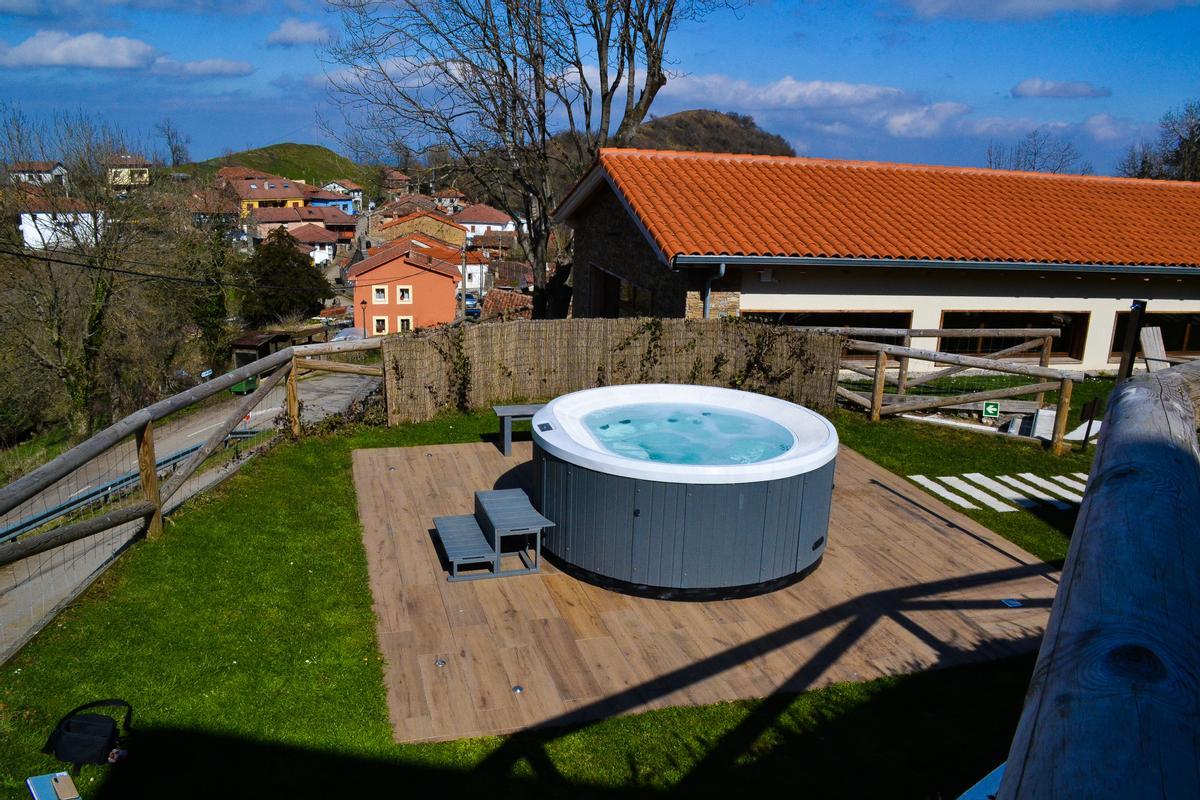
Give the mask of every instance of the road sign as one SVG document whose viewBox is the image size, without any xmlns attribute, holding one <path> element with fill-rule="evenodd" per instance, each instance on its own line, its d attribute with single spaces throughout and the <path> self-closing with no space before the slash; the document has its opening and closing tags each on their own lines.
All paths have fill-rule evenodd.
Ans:
<svg viewBox="0 0 1200 800">
<path fill-rule="evenodd" d="M 985 401 L 983 404 L 982 418 L 998 418 L 1000 415 L 1000 410 L 999 403 L 995 401 Z"/>
</svg>

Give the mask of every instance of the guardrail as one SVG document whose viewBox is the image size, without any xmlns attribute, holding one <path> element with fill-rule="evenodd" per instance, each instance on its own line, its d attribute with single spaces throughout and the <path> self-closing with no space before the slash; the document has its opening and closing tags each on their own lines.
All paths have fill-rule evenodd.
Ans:
<svg viewBox="0 0 1200 800">
<path fill-rule="evenodd" d="M 1200 506 L 1200 447 L 1196 433 L 1200 408 L 1200 360 L 1189 364 L 1128 379 L 1113 391 L 1060 583 L 998 795 L 1001 800 L 1029 797 L 1200 797 L 1200 607 L 1196 588 L 1200 567 L 1200 528 L 1195 519 Z"/>
</svg>

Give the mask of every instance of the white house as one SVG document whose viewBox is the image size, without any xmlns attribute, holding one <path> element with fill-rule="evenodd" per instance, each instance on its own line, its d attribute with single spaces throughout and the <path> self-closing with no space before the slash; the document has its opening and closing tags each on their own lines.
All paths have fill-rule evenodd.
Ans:
<svg viewBox="0 0 1200 800">
<path fill-rule="evenodd" d="M 68 173 L 62 162 L 52 161 L 23 161 L 9 164 L 7 170 L 9 178 L 12 183 L 24 183 L 39 186 L 68 186 Z"/>
<path fill-rule="evenodd" d="M 453 215 L 452 219 L 467 229 L 468 241 L 479 235 L 491 233 L 510 233 L 516 231 L 516 224 L 512 217 L 501 211 L 483 203 L 470 205 Z"/>
<path fill-rule="evenodd" d="M 320 266 L 332 261 L 336 254 L 339 238 L 337 234 L 321 226 L 311 223 L 307 223 L 293 228 L 289 232 L 301 245 L 313 260 L 314 264 Z"/>
<path fill-rule="evenodd" d="M 79 202 L 70 198 L 55 196 L 47 196 L 40 192 L 29 191 L 18 214 L 19 229 L 25 246 L 40 249 L 76 246 L 80 244 L 94 242 L 100 233 L 104 218 L 102 212 L 93 212 Z"/>
<path fill-rule="evenodd" d="M 353 198 L 355 210 L 361 212 L 363 208 L 364 192 L 363 187 L 355 182 L 345 179 L 338 179 L 327 183 L 321 187 L 326 191 L 339 193 L 348 195 Z"/>
<path fill-rule="evenodd" d="M 1071 369 L 1104 370 L 1117 362 L 1133 299 L 1149 301 L 1145 324 L 1161 328 L 1168 353 L 1200 356 L 1200 183 L 1013 172 L 983 169 L 782 157 L 603 149 L 595 165 L 556 209 L 556 219 L 574 227 L 573 312 L 578 317 L 636 315 L 687 317 L 739 315 L 796 325 L 909 328 L 1058 327 L 1063 333 L 1054 341 L 1053 363 Z M 1003 345 L 994 340 L 914 338 L 913 347 L 974 354 Z"/>
</svg>

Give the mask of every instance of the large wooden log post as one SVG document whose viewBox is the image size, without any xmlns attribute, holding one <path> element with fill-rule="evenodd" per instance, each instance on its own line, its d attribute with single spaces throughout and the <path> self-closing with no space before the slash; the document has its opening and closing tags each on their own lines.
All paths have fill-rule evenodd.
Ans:
<svg viewBox="0 0 1200 800">
<path fill-rule="evenodd" d="M 1045 368 L 1050 366 L 1053 344 L 1053 337 L 1048 336 L 1043 339 L 1039 360 L 1039 366 Z M 1039 393 L 1035 398 L 1039 409 L 1044 405 L 1044 393 Z"/>
<path fill-rule="evenodd" d="M 897 380 L 897 394 L 903 396 L 906 392 L 910 362 L 909 357 L 904 356 L 900 358 Z M 903 347 L 911 347 L 912 337 L 906 335 L 903 340 Z"/>
<path fill-rule="evenodd" d="M 1002 800 L 1023 798 L 1200 798 L 1200 594 L 1196 590 L 1200 568 L 1200 449 L 1196 434 L 1196 405 L 1200 398 L 1200 362 L 1130 379 L 1113 390 L 1063 571 L 998 796 Z"/>
<path fill-rule="evenodd" d="M 286 383 L 286 403 L 292 437 L 299 438 L 301 434 L 301 426 L 297 380 L 298 369 L 297 361 L 294 357 L 289 368 Z"/>
<path fill-rule="evenodd" d="M 1069 418 L 1073 382 L 1069 379 L 1064 377 L 1060 386 L 1051 442 L 1052 451 L 1057 455 L 1063 455 L 1070 451 L 1070 444 L 1065 441 L 1066 426 Z"/>
<path fill-rule="evenodd" d="M 138 465 L 143 496 L 145 500 L 153 504 L 156 510 L 148 517 L 146 528 L 148 538 L 154 538 L 162 534 L 163 529 L 162 516 L 162 505 L 160 496 L 153 433 L 153 422 L 147 422 L 135 434 Z"/>
<path fill-rule="evenodd" d="M 879 350 L 876 355 L 872 394 L 870 410 L 870 421 L 880 421 L 886 378 L 887 354 Z"/>
</svg>

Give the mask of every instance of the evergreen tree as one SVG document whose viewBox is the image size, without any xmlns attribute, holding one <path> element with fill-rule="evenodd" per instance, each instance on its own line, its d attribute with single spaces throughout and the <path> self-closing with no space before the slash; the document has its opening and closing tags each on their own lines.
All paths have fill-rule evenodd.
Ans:
<svg viewBox="0 0 1200 800">
<path fill-rule="evenodd" d="M 299 249 L 298 242 L 282 226 L 270 233 L 247 262 L 245 282 L 249 288 L 244 289 L 241 304 L 241 315 L 249 325 L 256 326 L 295 314 L 311 315 L 320 310 L 323 299 L 333 296 L 333 290 L 326 278 L 316 268 L 309 257 Z"/>
</svg>

